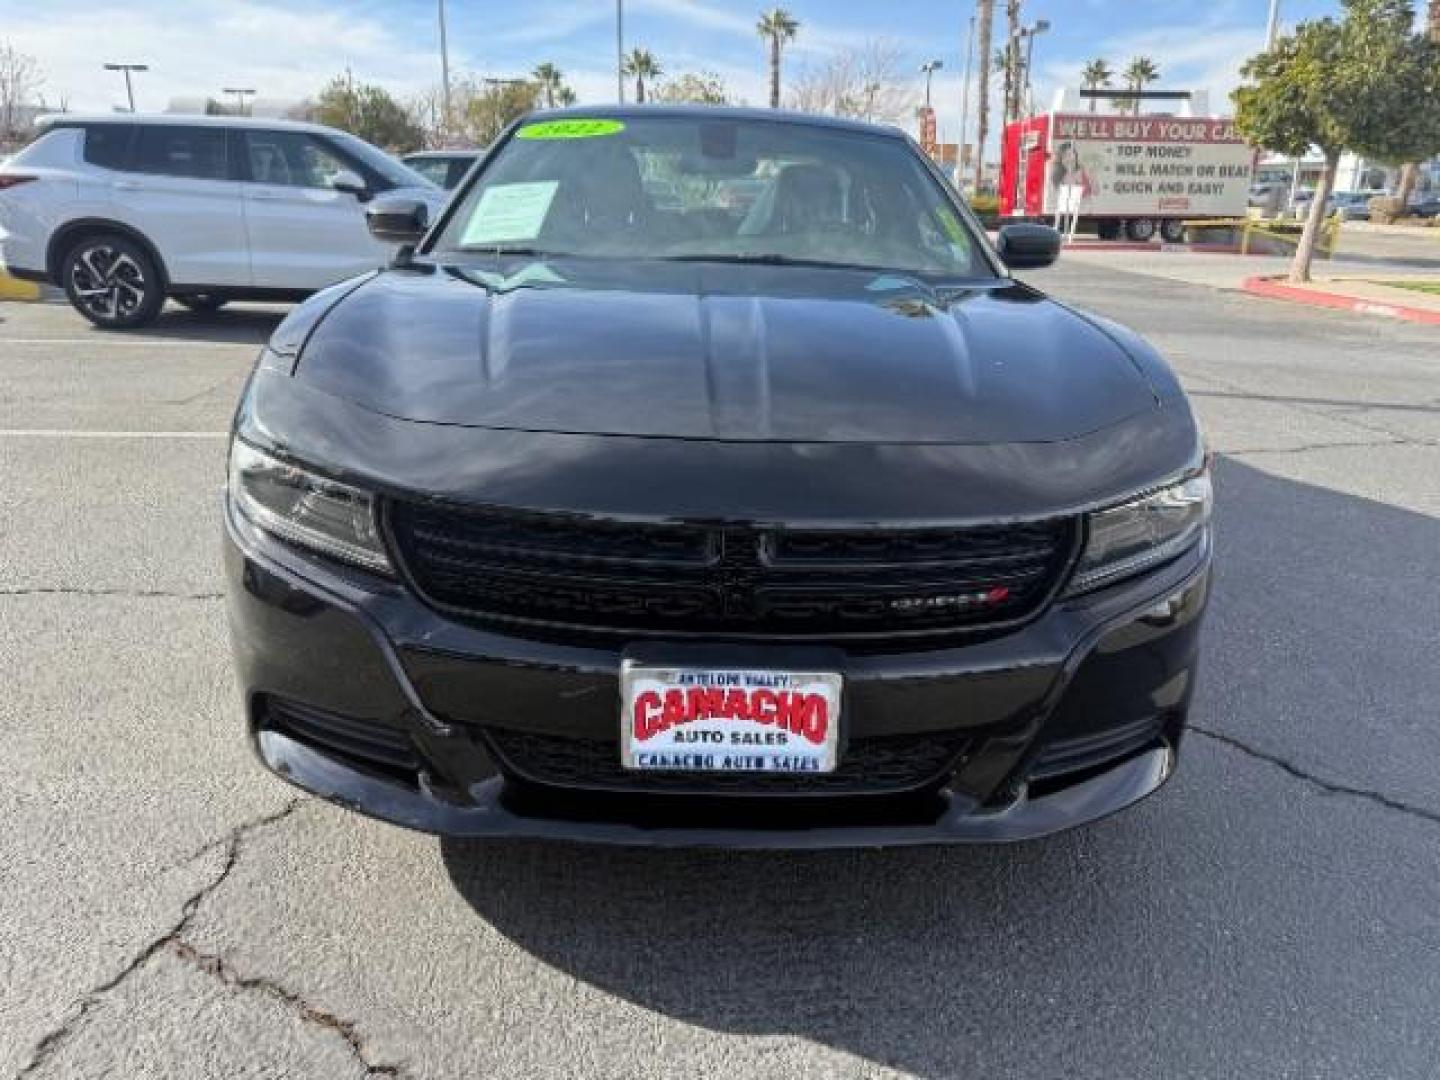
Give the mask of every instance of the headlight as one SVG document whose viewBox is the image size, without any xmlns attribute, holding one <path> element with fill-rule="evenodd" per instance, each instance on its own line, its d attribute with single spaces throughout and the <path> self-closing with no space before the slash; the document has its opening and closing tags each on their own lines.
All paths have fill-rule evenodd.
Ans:
<svg viewBox="0 0 1440 1080">
<path fill-rule="evenodd" d="M 378 529 L 373 496 L 366 492 L 272 457 L 235 438 L 231 446 L 228 493 L 234 505 L 256 526 L 287 541 L 375 571 L 392 573 Z"/>
<path fill-rule="evenodd" d="M 1167 488 L 1120 506 L 1090 514 L 1088 518 L 1087 541 L 1070 588 L 1071 593 L 1086 591 L 1141 572 L 1175 557 L 1193 543 L 1210 518 L 1212 503 L 1212 487 L 1208 472 L 1201 472 Z"/>
</svg>

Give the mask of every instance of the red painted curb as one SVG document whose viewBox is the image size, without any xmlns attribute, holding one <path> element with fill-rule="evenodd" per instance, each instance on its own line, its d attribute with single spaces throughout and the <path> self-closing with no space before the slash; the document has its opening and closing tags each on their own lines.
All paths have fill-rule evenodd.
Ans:
<svg viewBox="0 0 1440 1080">
<path fill-rule="evenodd" d="M 1244 281 L 1242 287 L 1246 292 L 1265 297 L 1332 309 L 1381 316 L 1420 324 L 1440 325 L 1440 311 L 1422 309 L 1294 287 L 1268 277 L 1251 277 Z"/>
</svg>

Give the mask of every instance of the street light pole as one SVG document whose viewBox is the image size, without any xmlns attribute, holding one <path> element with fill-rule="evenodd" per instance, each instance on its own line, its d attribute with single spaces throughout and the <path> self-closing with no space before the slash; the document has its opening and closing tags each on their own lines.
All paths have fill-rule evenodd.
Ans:
<svg viewBox="0 0 1440 1080">
<path fill-rule="evenodd" d="M 447 31 L 445 8 L 445 0 L 437 0 L 440 55 L 442 71 L 442 104 L 441 131 L 444 136 L 448 137 L 451 115 L 451 87 L 449 69 Z"/>
<path fill-rule="evenodd" d="M 1280 12 L 1280 0 L 1270 0 L 1265 47 L 1268 52 L 1273 48 L 1278 37 Z"/>
<path fill-rule="evenodd" d="M 624 104 L 625 100 L 624 51 L 623 24 L 623 0 L 616 0 L 616 51 L 617 73 L 617 91 L 619 104 Z"/>
<path fill-rule="evenodd" d="M 1034 110 L 1033 93 L 1033 86 L 1031 74 L 1033 58 L 1034 40 L 1036 36 L 1049 30 L 1051 25 L 1048 20 L 1041 19 L 1022 31 L 1026 39 L 1026 56 L 1023 76 L 1022 91 L 1025 95 L 1026 112 L 1033 114 Z"/>
<path fill-rule="evenodd" d="M 939 59 L 932 59 L 921 65 L 920 70 L 926 77 L 925 105 L 926 109 L 931 108 L 932 100 L 932 81 L 934 71 L 943 68 L 943 61 Z"/>
<path fill-rule="evenodd" d="M 962 190 L 962 180 L 964 164 L 964 149 L 968 132 L 969 106 L 969 90 L 972 71 L 976 18 L 972 12 L 969 21 L 969 29 L 966 48 L 964 74 L 962 81 L 960 123 L 956 157 L 957 161 L 955 176 L 957 190 Z"/>
<path fill-rule="evenodd" d="M 123 72 L 126 88 L 128 105 L 131 113 L 135 113 L 135 106 L 131 76 L 131 72 L 145 72 L 149 70 L 148 65 L 141 64 L 103 63 L 103 70 Z"/>
<path fill-rule="evenodd" d="M 244 99 L 246 95 L 250 95 L 253 99 L 255 92 L 255 88 L 223 88 L 223 93 L 237 96 L 237 103 L 238 115 L 245 116 L 245 103 Z"/>
</svg>

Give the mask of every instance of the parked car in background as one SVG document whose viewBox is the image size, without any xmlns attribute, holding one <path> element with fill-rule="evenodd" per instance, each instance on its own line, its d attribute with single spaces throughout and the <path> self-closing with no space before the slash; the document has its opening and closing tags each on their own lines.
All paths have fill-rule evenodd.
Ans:
<svg viewBox="0 0 1440 1080">
<path fill-rule="evenodd" d="M 1405 212 L 1406 216 L 1425 218 L 1435 218 L 1440 217 L 1440 195 L 1430 194 L 1417 201 L 1410 203 Z"/>
<path fill-rule="evenodd" d="M 1264 181 L 1252 185 L 1248 192 L 1247 207 L 1266 211 L 1272 215 L 1279 212 L 1285 205 L 1289 197 L 1289 184 L 1276 181 Z"/>
<path fill-rule="evenodd" d="M 484 151 L 478 150 L 438 150 L 434 151 L 421 151 L 405 155 L 401 159 L 404 164 L 436 185 L 446 190 L 453 190 Z"/>
<path fill-rule="evenodd" d="M 1328 202 L 1328 212 L 1337 215 L 1343 220 L 1370 221 L 1370 212 L 1369 201 L 1373 195 L 1363 192 L 1337 192 L 1332 194 Z"/>
<path fill-rule="evenodd" d="M 371 238 L 365 224 L 365 204 L 380 193 L 404 193 L 438 210 L 446 199 L 440 188 L 356 136 L 318 125 L 255 118 L 64 114 L 41 119 L 39 138 L 0 169 L 0 262 L 13 276 L 57 284 L 86 318 L 102 328 L 136 328 L 154 319 L 168 296 L 195 310 L 215 310 L 231 299 L 298 299 L 334 282 L 385 263 L 393 250 Z"/>
</svg>

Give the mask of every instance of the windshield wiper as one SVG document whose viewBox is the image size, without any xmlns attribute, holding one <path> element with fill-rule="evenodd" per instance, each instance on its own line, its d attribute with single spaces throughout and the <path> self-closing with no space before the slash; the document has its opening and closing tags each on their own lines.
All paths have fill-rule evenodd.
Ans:
<svg viewBox="0 0 1440 1080">
<path fill-rule="evenodd" d="M 468 254 L 475 254 L 501 256 L 566 257 L 567 253 L 557 251 L 545 250 L 523 245 L 489 244 L 491 245 L 466 245 L 459 247 L 459 250 Z"/>
<path fill-rule="evenodd" d="M 877 273 L 896 272 L 891 268 L 866 264 L 795 257 L 772 253 L 710 253 L 706 254 L 686 254 L 658 256 L 661 260 L 685 262 L 713 262 L 737 264 L 825 268 L 851 270 Z"/>
</svg>

